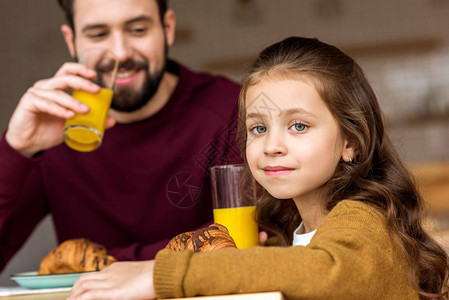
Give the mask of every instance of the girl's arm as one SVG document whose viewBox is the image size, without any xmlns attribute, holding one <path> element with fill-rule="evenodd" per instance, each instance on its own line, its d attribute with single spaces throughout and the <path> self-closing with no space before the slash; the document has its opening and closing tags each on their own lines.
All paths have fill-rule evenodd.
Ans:
<svg viewBox="0 0 449 300">
<path fill-rule="evenodd" d="M 417 294 L 408 283 L 406 257 L 387 226 L 385 218 L 381 212 L 368 204 L 352 201 L 343 201 L 336 206 L 321 224 L 310 244 L 306 247 L 255 247 L 242 250 L 230 249 L 214 252 L 193 253 L 189 251 L 179 252 L 165 250 L 159 251 L 153 266 L 153 261 L 125 263 L 115 263 L 103 271 L 82 276 L 72 289 L 72 299 L 124 299 L 149 299 L 156 295 L 160 298 L 181 297 L 275 291 L 280 291 L 289 299 L 419 299 Z"/>
<path fill-rule="evenodd" d="M 338 299 L 343 298 L 370 299 L 374 298 L 387 299 L 418 299 L 417 295 L 407 282 L 407 265 L 405 256 L 399 246 L 389 232 L 385 218 L 381 212 L 368 204 L 352 201 L 344 201 L 336 206 L 320 226 L 308 247 L 256 247 L 243 250 L 231 249 L 215 252 L 194 254 L 190 252 L 174 253 L 166 250 L 160 251 L 156 257 L 154 276 L 154 284 L 158 297 L 184 297 L 200 295 L 212 295 L 274 291 L 280 291 L 289 299 Z"/>
</svg>

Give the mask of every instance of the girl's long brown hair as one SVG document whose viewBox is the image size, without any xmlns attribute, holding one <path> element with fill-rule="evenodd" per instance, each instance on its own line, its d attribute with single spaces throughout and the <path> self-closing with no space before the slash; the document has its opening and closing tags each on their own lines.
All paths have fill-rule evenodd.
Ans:
<svg viewBox="0 0 449 300">
<path fill-rule="evenodd" d="M 410 280 L 423 299 L 437 298 L 448 299 L 448 255 L 422 228 L 422 221 L 424 216 L 423 201 L 409 172 L 400 159 L 385 131 L 383 117 L 376 97 L 359 65 L 351 58 L 335 47 L 310 38 L 290 37 L 263 50 L 251 68 L 249 74 L 243 83 L 240 98 L 238 134 L 243 155 L 246 161 L 245 148 L 247 139 L 245 100 L 247 88 L 258 83 L 269 74 L 289 76 L 304 75 L 312 79 L 318 92 L 338 123 L 343 134 L 355 149 L 356 156 L 352 163 L 339 163 L 333 176 L 324 188 L 327 209 L 331 210 L 337 203 L 345 199 L 349 199 L 374 203 L 385 211 L 390 226 L 399 239 L 408 258 Z M 275 199 L 259 186 L 256 213 L 259 224 L 277 234 L 284 245 L 291 245 L 293 232 L 301 220 L 293 201 Z M 253 180 L 245 161 L 244 185 Z"/>
</svg>

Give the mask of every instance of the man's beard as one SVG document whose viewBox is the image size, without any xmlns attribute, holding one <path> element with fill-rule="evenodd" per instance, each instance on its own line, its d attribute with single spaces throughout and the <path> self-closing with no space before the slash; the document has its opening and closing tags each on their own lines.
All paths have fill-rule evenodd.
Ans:
<svg viewBox="0 0 449 300">
<path fill-rule="evenodd" d="M 111 105 L 111 108 L 117 111 L 124 112 L 132 112 L 141 108 L 150 101 L 158 89 L 165 70 L 166 59 L 165 56 L 162 67 L 152 76 L 149 72 L 149 64 L 146 59 L 140 62 L 136 62 L 130 59 L 119 65 L 119 69 L 122 68 L 126 70 L 144 70 L 145 77 L 141 88 L 138 90 L 125 86 L 119 86 L 114 88 L 114 94 Z"/>
<path fill-rule="evenodd" d="M 124 112 L 132 112 L 141 108 L 150 101 L 158 89 L 165 70 L 168 52 L 168 46 L 166 42 L 164 44 L 164 54 L 162 67 L 153 75 L 150 74 L 149 69 L 149 63 L 147 59 L 143 57 L 138 61 L 131 59 L 129 59 L 119 64 L 118 69 L 122 68 L 126 70 L 144 70 L 144 74 L 145 76 L 144 81 L 140 90 L 135 90 L 130 87 L 122 86 L 114 88 L 114 95 L 111 104 L 111 108 L 117 111 Z M 112 71 L 114 67 L 114 62 L 110 61 L 100 61 L 98 65 L 95 68 L 98 74 L 104 74 Z M 104 82 L 102 76 L 98 76 L 94 81 L 101 86 L 104 86 Z M 74 57 L 75 61 L 80 61 L 76 52 Z"/>
</svg>

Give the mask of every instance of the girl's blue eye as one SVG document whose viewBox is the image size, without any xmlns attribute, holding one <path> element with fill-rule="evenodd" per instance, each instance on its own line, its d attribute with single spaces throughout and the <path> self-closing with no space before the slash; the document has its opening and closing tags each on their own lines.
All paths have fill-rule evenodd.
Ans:
<svg viewBox="0 0 449 300">
<path fill-rule="evenodd" d="M 300 132 L 304 131 L 307 127 L 305 124 L 299 123 L 295 123 L 297 124 L 292 125 L 290 128 L 294 131 Z"/>
<path fill-rule="evenodd" d="M 261 134 L 266 132 L 267 131 L 266 127 L 262 126 L 257 126 L 251 129 L 251 131 L 255 134 Z"/>
</svg>

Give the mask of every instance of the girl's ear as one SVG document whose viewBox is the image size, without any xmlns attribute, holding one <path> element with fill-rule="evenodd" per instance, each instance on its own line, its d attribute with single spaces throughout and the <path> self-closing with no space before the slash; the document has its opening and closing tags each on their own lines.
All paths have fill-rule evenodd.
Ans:
<svg viewBox="0 0 449 300">
<path fill-rule="evenodd" d="M 355 158 L 356 154 L 355 150 L 354 143 L 349 141 L 346 139 L 345 138 L 341 156 L 342 160 L 349 163 L 353 163 L 352 162 Z"/>
</svg>

